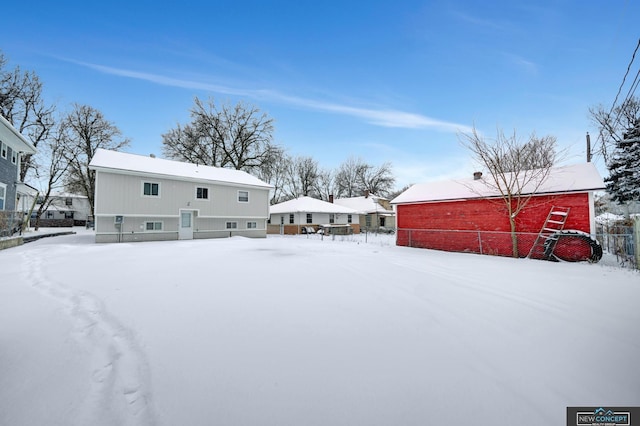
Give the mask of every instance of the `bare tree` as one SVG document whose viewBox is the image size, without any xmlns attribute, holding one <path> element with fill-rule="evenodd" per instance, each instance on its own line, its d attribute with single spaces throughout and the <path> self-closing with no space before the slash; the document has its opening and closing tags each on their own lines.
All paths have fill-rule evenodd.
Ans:
<svg viewBox="0 0 640 426">
<path fill-rule="evenodd" d="M 337 191 L 336 197 L 346 197 L 346 198 L 358 196 L 362 194 L 363 190 L 361 183 L 361 177 L 368 166 L 361 158 L 350 157 L 338 167 L 335 177 L 335 184 Z"/>
<path fill-rule="evenodd" d="M 211 165 L 215 165 L 219 164 L 223 154 L 217 145 L 209 143 L 206 137 L 201 135 L 199 131 L 192 122 L 183 126 L 178 123 L 176 128 L 162 135 L 163 141 L 163 149 L 164 155 L 170 158 L 195 164 Z"/>
<path fill-rule="evenodd" d="M 69 164 L 69 168 L 65 183 L 68 190 L 88 197 L 92 215 L 94 214 L 95 188 L 95 171 L 89 169 L 89 163 L 99 148 L 114 150 L 119 150 L 129 145 L 129 140 L 122 137 L 121 132 L 115 125 L 107 120 L 100 111 L 90 106 L 75 104 L 72 111 L 64 118 L 61 124 L 61 134 L 60 139 L 65 143 L 65 157 Z"/>
<path fill-rule="evenodd" d="M 335 184 L 338 197 L 353 197 L 363 195 L 366 191 L 384 196 L 391 192 L 396 178 L 393 176 L 390 163 L 385 163 L 377 167 L 367 163 L 360 158 L 351 157 L 340 165 L 335 175 Z"/>
<path fill-rule="evenodd" d="M 274 188 L 271 194 L 270 204 L 275 204 L 285 200 L 287 187 L 288 177 L 287 171 L 289 170 L 291 159 L 284 149 L 277 147 L 279 154 L 273 156 L 272 161 L 265 162 L 257 171 L 256 176 L 262 180 L 274 186 Z"/>
<path fill-rule="evenodd" d="M 361 174 L 359 177 L 359 183 L 362 190 L 381 196 L 388 196 L 391 192 L 395 183 L 395 178 L 392 173 L 391 163 L 387 162 L 377 167 L 376 166 L 368 165 L 361 169 Z"/>
<path fill-rule="evenodd" d="M 287 194 L 289 198 L 296 198 L 302 196 L 309 196 L 316 197 L 318 194 L 318 182 L 320 170 L 317 161 L 308 156 L 299 156 L 292 159 L 289 163 L 287 169 Z"/>
<path fill-rule="evenodd" d="M 38 201 L 39 206 L 36 215 L 34 227 L 36 231 L 39 229 L 41 216 L 48 209 L 51 204 L 52 200 L 51 196 L 53 192 L 63 188 L 64 179 L 69 168 L 69 162 L 67 159 L 65 142 L 62 129 L 62 124 L 60 124 L 49 139 L 40 144 L 40 148 L 37 154 L 40 164 L 47 164 L 46 168 L 41 166 L 36 171 L 37 180 L 43 185 L 39 190 Z"/>
<path fill-rule="evenodd" d="M 319 172 L 318 181 L 318 195 L 323 201 L 328 201 L 330 197 L 338 192 L 336 187 L 335 180 L 335 174 L 332 170 L 326 169 Z"/>
<path fill-rule="evenodd" d="M 22 71 L 18 66 L 11 70 L 6 70 L 7 60 L 0 51 L 0 113 L 24 136 L 36 147 L 42 142 L 46 141 L 55 125 L 55 121 L 53 117 L 54 107 L 45 103 L 42 97 L 42 84 L 38 76 L 33 71 Z M 31 154 L 21 157 L 20 181 L 24 181 L 28 172 L 36 167 Z"/>
<path fill-rule="evenodd" d="M 224 104 L 217 106 L 211 97 L 205 104 L 196 96 L 191 113 L 191 123 L 170 131 L 163 135 L 163 154 L 170 158 L 218 167 L 224 167 L 256 173 L 265 163 L 272 162 L 281 152 L 272 142 L 273 120 L 257 108 L 241 102 L 235 105 Z"/>
<path fill-rule="evenodd" d="M 502 204 L 506 207 L 506 214 L 509 220 L 512 243 L 512 253 L 514 257 L 519 257 L 516 219 L 549 176 L 552 166 L 556 163 L 558 156 L 555 137 L 547 136 L 539 139 L 533 134 L 525 143 L 518 139 L 515 132 L 509 136 L 499 129 L 495 140 L 487 140 L 477 132 L 475 127 L 470 134 L 460 134 L 460 139 L 463 145 L 471 151 L 475 158 L 489 173 L 489 178 L 484 180 L 486 187 L 498 193 Z"/>
<path fill-rule="evenodd" d="M 640 118 L 640 99 L 636 97 L 630 97 L 621 104 L 613 108 L 606 108 L 602 105 L 590 108 L 589 113 L 590 118 L 599 129 L 599 143 L 595 146 L 594 154 L 601 154 L 606 164 L 610 162 L 612 153 L 616 146 L 623 142 L 624 136 L 630 128 L 633 128 Z"/>
</svg>

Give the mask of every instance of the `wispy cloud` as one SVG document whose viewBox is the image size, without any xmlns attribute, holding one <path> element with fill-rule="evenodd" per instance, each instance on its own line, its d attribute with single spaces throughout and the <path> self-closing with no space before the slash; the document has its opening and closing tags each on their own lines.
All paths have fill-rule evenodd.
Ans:
<svg viewBox="0 0 640 426">
<path fill-rule="evenodd" d="M 526 72 L 532 74 L 538 74 L 538 64 L 518 55 L 513 54 L 509 53 L 504 53 L 505 57 L 513 64 L 519 68 L 524 70 Z"/>
<path fill-rule="evenodd" d="M 260 100 L 280 102 L 301 108 L 350 116 L 360 118 L 369 123 L 377 126 L 416 129 L 433 129 L 438 131 L 455 133 L 472 131 L 470 126 L 436 119 L 419 114 L 391 109 L 383 108 L 379 109 L 358 107 L 288 95 L 271 89 L 246 89 L 192 80 L 176 78 L 150 73 L 117 68 L 95 64 L 76 61 L 71 61 L 79 65 L 107 74 L 146 81 L 161 85 L 214 92 L 229 95 L 247 97 Z"/>
<path fill-rule="evenodd" d="M 466 23 L 474 25 L 480 27 L 496 30 L 503 31 L 508 29 L 508 25 L 498 21 L 486 19 L 471 15 L 470 14 L 458 11 L 451 11 L 452 15 L 458 19 Z"/>
</svg>

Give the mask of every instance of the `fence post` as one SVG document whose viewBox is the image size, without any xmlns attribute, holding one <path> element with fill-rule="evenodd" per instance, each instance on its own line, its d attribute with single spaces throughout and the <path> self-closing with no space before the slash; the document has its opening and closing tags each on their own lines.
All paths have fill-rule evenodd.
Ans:
<svg viewBox="0 0 640 426">
<path fill-rule="evenodd" d="M 633 219 L 633 232 L 634 240 L 635 258 L 635 262 L 636 268 L 640 269 L 640 216 L 635 216 Z"/>
<path fill-rule="evenodd" d="M 480 231 L 477 231 L 478 236 L 478 240 L 480 252 L 480 254 L 483 254 L 482 244 L 481 235 Z"/>
</svg>

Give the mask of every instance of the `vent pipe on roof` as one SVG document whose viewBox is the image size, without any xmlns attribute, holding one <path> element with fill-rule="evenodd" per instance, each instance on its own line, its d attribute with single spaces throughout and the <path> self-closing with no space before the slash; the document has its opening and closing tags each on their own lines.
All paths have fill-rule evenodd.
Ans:
<svg viewBox="0 0 640 426">
<path fill-rule="evenodd" d="M 480 180 L 482 176 L 482 172 L 474 172 L 473 175 L 474 180 Z"/>
<path fill-rule="evenodd" d="M 365 195 L 364 193 L 365 198 L 368 198 L 370 194 L 370 192 L 367 188 L 365 191 Z"/>
<path fill-rule="evenodd" d="M 331 194 L 329 196 L 329 202 L 332 203 L 334 202 L 334 196 L 335 195 Z"/>
</svg>

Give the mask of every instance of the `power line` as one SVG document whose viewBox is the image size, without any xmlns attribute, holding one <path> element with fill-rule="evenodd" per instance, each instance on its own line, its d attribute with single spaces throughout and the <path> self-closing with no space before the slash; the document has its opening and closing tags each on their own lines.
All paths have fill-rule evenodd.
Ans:
<svg viewBox="0 0 640 426">
<path fill-rule="evenodd" d="M 638 39 L 638 43 L 632 55 L 632 57 L 626 71 L 621 84 L 615 98 L 609 113 L 610 115 L 613 110 L 615 106 L 619 96 L 621 92 L 632 65 L 635 59 L 636 54 L 638 50 L 640 47 L 640 39 Z"/>
<path fill-rule="evenodd" d="M 628 91 L 624 101 L 623 100 L 622 105 L 624 105 L 627 101 L 631 99 L 635 93 L 640 82 L 640 69 L 639 69 L 630 87 L 629 91 Z"/>
<path fill-rule="evenodd" d="M 633 96 L 640 82 L 640 69 L 639 69 L 621 105 L 621 107 L 613 121 L 608 121 L 612 124 L 609 126 L 612 130 L 619 124 L 622 116 L 624 106 Z M 640 39 L 638 39 L 638 43 L 633 53 L 624 76 L 613 103 L 607 116 L 608 120 L 612 118 L 612 114 L 615 108 L 616 104 L 624 86 L 633 64 L 637 53 L 640 48 Z M 601 131 L 598 139 L 602 141 L 601 144 L 604 144 L 603 136 Z M 604 152 L 600 152 L 604 156 Z M 604 145 L 602 149 L 604 150 Z"/>
</svg>

